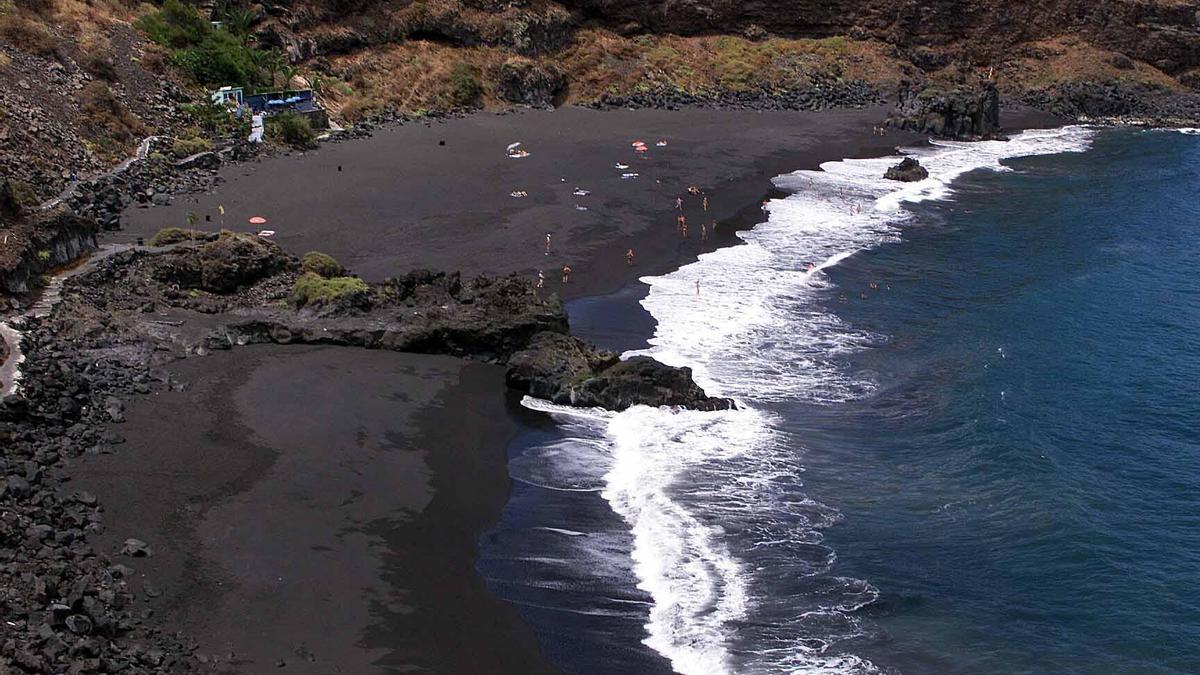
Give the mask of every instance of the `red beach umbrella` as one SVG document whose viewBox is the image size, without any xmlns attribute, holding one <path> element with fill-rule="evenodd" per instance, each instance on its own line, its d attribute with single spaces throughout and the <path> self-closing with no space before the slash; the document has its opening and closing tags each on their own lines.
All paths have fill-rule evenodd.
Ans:
<svg viewBox="0 0 1200 675">
<path fill-rule="evenodd" d="M 255 216 L 250 218 L 249 219 L 249 223 L 259 225 L 267 223 L 267 218 L 260 216 Z"/>
</svg>

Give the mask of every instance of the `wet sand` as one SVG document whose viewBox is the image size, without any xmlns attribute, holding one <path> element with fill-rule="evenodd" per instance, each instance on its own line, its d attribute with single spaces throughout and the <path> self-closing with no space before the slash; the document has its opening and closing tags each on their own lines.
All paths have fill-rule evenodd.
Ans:
<svg viewBox="0 0 1200 675">
<path fill-rule="evenodd" d="M 540 657 L 533 634 L 511 606 L 490 596 L 474 569 L 479 535 L 493 523 L 508 494 L 503 441 L 514 434 L 500 368 L 447 358 L 336 348 L 257 346 L 178 363 L 172 372 L 190 387 L 129 405 L 126 424 L 113 427 L 128 439 L 112 454 L 86 457 L 72 473 L 74 486 L 97 494 L 105 508 L 106 533 L 96 541 L 99 547 L 135 570 L 131 587 L 164 627 L 197 638 L 200 652 L 218 658 L 224 671 L 257 673 L 285 665 L 287 672 L 322 673 L 404 672 L 413 669 L 442 673 L 553 673 Z M 122 558 L 116 554 L 127 537 L 143 539 L 154 551 L 149 559 Z"/>
</svg>

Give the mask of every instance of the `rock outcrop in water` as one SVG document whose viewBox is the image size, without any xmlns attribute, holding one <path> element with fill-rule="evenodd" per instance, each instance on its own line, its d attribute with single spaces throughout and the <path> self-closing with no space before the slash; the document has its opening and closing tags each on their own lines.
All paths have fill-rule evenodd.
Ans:
<svg viewBox="0 0 1200 675">
<path fill-rule="evenodd" d="M 508 362 L 507 381 L 510 387 L 559 404 L 620 410 L 649 401 L 664 405 L 704 410 L 731 409 L 734 405 L 730 399 L 708 397 L 692 380 L 690 369 L 666 366 L 649 357 L 637 356 L 622 361 L 614 352 L 599 349 L 577 338 L 559 333 L 543 332 L 534 336 L 527 348 L 513 355 Z"/>
<path fill-rule="evenodd" d="M 911 157 L 906 157 L 898 164 L 889 168 L 884 175 L 885 179 L 893 180 L 903 182 L 916 182 L 924 179 L 928 177 L 928 171 L 920 165 L 919 161 Z"/>
</svg>

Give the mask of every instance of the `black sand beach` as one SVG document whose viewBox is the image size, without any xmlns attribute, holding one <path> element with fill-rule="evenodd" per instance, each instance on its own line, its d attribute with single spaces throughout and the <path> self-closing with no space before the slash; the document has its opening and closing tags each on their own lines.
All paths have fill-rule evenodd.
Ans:
<svg viewBox="0 0 1200 675">
<path fill-rule="evenodd" d="M 213 195 L 177 201 L 173 206 L 127 210 L 118 240 L 151 235 L 164 226 L 186 226 L 188 212 L 197 214 L 200 227 L 257 230 L 246 219 L 261 214 L 281 245 L 294 252 L 325 251 L 368 280 L 376 281 L 417 268 L 474 273 L 545 273 L 548 287 L 567 298 L 611 292 L 637 277 L 672 270 L 685 257 L 734 239 L 728 230 L 700 243 L 700 222 L 725 221 L 766 196 L 772 176 L 848 157 L 876 156 L 921 139 L 898 131 L 879 138 L 871 130 L 887 115 L 884 108 L 814 112 L 599 110 L 567 108 L 555 111 L 536 110 L 502 115 L 488 114 L 382 129 L 369 139 L 331 145 L 302 156 L 280 156 L 222 170 L 227 182 Z M 710 213 L 704 214 L 699 197 L 684 199 L 692 236 L 683 242 L 675 231 L 675 201 L 695 185 L 710 195 Z M 510 159 L 504 149 L 515 141 L 532 154 L 525 159 Z M 570 285 L 560 285 L 559 271 L 565 263 L 573 269 Z M 650 144 L 644 160 L 632 150 L 634 139 Z M 629 268 L 623 256 L 632 246 L 637 263 Z M 546 233 L 553 235 L 550 256 L 543 251 Z M 513 190 L 527 190 L 529 197 L 511 198 Z M 586 197 L 572 194 L 576 187 L 591 191 Z M 638 178 L 622 180 L 622 173 L 639 173 Z"/>
<path fill-rule="evenodd" d="M 444 673 L 552 673 L 538 655 L 534 637 L 511 606 L 489 596 L 474 569 L 479 534 L 492 524 L 508 493 L 503 442 L 513 434 L 500 369 L 448 358 L 331 348 L 251 347 L 180 363 L 173 373 L 191 386 L 131 405 L 126 423 L 116 428 L 128 439 L 116 453 L 87 458 L 74 472 L 74 485 L 97 494 L 105 505 L 107 530 L 97 546 L 115 555 L 128 536 L 148 541 L 154 553 L 148 559 L 124 559 L 134 570 L 132 586 L 165 627 L 196 637 L 201 652 L 220 657 L 223 671 L 262 672 L 283 665 L 291 672 L 322 673 L 402 672 L 414 669 Z"/>
<path fill-rule="evenodd" d="M 127 536 L 147 540 L 156 554 L 132 566 L 161 596 L 149 602 L 164 624 L 196 637 L 203 651 L 231 659 L 237 672 L 259 672 L 279 662 L 311 672 L 537 673 L 550 670 L 514 608 L 489 596 L 474 568 L 478 539 L 496 519 L 509 490 L 503 449 L 515 431 L 500 370 L 453 360 L 333 348 L 255 347 L 181 363 L 175 374 L 192 388 L 138 403 L 118 430 L 129 439 L 114 455 L 90 458 L 75 472 L 77 484 L 96 493 L 106 508 L 106 549 L 114 553 Z M 563 109 L 409 124 L 314 152 L 228 168 L 218 193 L 168 207 L 129 210 L 117 241 L 151 235 L 161 227 L 184 225 L 188 211 L 201 215 L 199 227 L 221 227 L 217 205 L 225 205 L 224 227 L 248 231 L 247 217 L 264 214 L 279 243 L 291 251 L 324 250 L 372 281 L 420 267 L 468 273 L 545 272 L 549 289 L 571 298 L 615 291 L 638 277 L 668 271 L 708 248 L 734 242 L 733 229 L 751 224 L 774 175 L 846 157 L 878 155 L 920 140 L 909 134 L 872 135 L 883 109 L 800 113 Z M 675 231 L 675 197 L 684 196 L 691 235 L 683 241 Z M 725 225 L 703 243 L 697 230 L 702 218 Z M 519 141 L 532 155 L 518 160 L 504 156 L 507 144 Z M 629 143 L 641 139 L 650 144 L 649 159 L 639 159 Z M 705 215 L 691 184 L 710 195 L 711 212 Z M 565 262 L 575 270 L 569 285 L 560 284 L 557 271 Z M 638 263 L 627 267 L 623 254 L 632 246 Z M 545 233 L 552 233 L 552 254 L 543 254 Z M 523 200 L 508 196 L 516 188 L 529 191 Z"/>
</svg>

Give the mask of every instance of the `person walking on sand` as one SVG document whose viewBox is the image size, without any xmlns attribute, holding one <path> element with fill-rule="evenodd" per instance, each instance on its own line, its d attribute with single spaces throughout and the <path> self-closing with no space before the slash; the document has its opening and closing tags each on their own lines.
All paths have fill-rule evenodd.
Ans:
<svg viewBox="0 0 1200 675">
<path fill-rule="evenodd" d="M 632 266 L 634 263 L 635 254 L 632 248 L 629 248 L 625 255 L 626 261 L 628 266 Z"/>
<path fill-rule="evenodd" d="M 707 195 L 705 195 L 702 200 L 702 205 L 703 211 L 707 212 L 709 209 L 709 199 Z"/>
<path fill-rule="evenodd" d="M 562 283 L 565 284 L 569 282 L 570 272 L 571 274 L 571 268 L 567 265 L 564 264 L 562 271 Z"/>
<path fill-rule="evenodd" d="M 697 296 L 700 294 L 700 280 L 696 278 L 695 283 L 695 292 Z"/>
<path fill-rule="evenodd" d="M 685 219 L 681 221 L 680 232 L 681 237 L 685 239 L 688 237 L 688 226 Z"/>
<path fill-rule="evenodd" d="M 675 206 L 676 210 L 682 211 L 683 209 L 683 203 L 682 198 L 678 197 L 677 197 Z"/>
<path fill-rule="evenodd" d="M 545 283 L 545 279 L 543 271 L 539 270 L 537 275 L 537 279 L 536 288 L 544 288 Z"/>
<path fill-rule="evenodd" d="M 545 250 L 544 255 L 549 255 L 551 247 L 551 234 L 547 233 L 545 237 Z"/>
<path fill-rule="evenodd" d="M 701 242 L 707 241 L 708 233 L 707 225 L 702 222 L 701 227 Z"/>
</svg>

